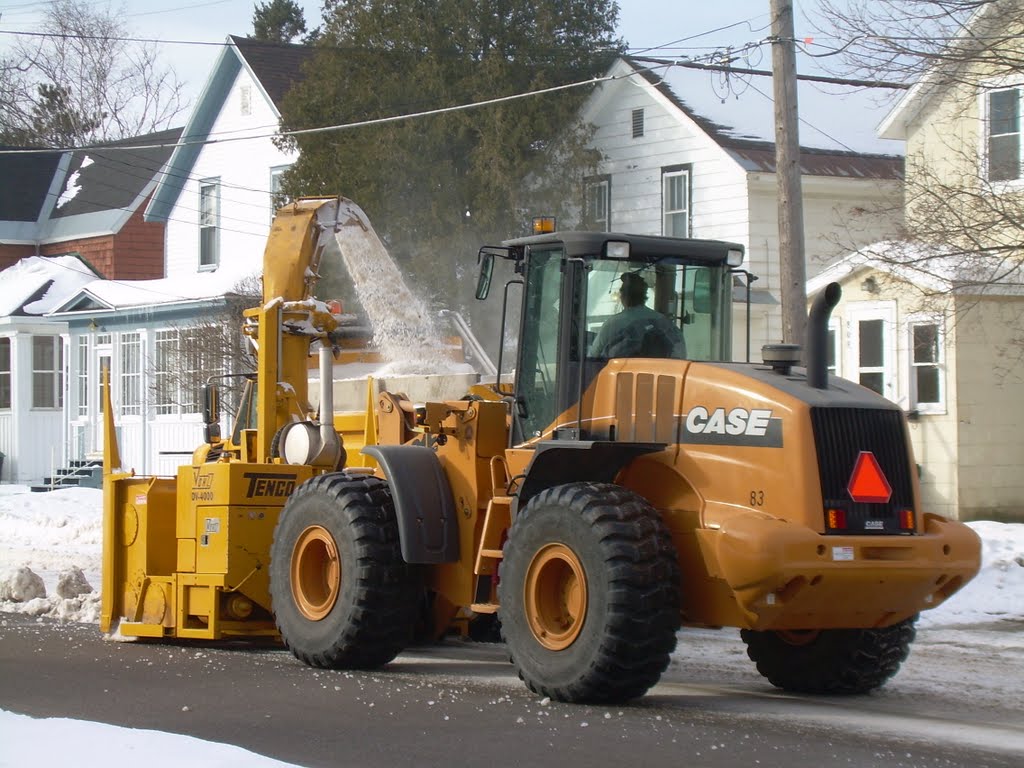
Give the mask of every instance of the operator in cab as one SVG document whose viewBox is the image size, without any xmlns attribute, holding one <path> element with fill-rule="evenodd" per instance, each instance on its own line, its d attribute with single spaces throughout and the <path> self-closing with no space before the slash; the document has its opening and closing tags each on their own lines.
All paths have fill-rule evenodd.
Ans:
<svg viewBox="0 0 1024 768">
<path fill-rule="evenodd" d="M 640 274 L 633 272 L 622 274 L 619 295 L 623 309 L 604 323 L 591 345 L 588 356 L 594 358 L 610 359 L 616 357 L 659 357 L 681 359 L 686 357 L 685 341 L 681 329 L 667 317 L 646 305 L 648 285 Z"/>
</svg>

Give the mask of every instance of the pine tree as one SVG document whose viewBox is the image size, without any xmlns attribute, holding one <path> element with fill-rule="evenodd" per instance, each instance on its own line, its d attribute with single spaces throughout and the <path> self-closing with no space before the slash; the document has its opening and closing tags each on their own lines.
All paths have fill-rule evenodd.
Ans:
<svg viewBox="0 0 1024 768">
<path fill-rule="evenodd" d="M 307 32 L 307 26 L 302 8 L 293 0 L 270 0 L 270 2 L 256 4 L 253 16 L 253 27 L 254 33 L 250 37 L 257 40 L 272 42 L 288 43 Z"/>
</svg>

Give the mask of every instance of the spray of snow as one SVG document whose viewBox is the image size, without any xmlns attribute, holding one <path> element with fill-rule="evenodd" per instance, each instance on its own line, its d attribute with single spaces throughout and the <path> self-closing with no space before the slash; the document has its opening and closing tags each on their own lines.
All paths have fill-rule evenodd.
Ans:
<svg viewBox="0 0 1024 768">
<path fill-rule="evenodd" d="M 364 212 L 352 202 L 342 200 L 339 209 L 339 221 L 348 221 L 335 233 L 342 257 L 360 301 L 373 329 L 373 341 L 386 363 L 377 375 L 406 375 L 443 372 L 446 358 L 441 332 L 434 317 L 424 302 L 414 295 L 405 282 L 401 273 L 370 224 Z"/>
</svg>

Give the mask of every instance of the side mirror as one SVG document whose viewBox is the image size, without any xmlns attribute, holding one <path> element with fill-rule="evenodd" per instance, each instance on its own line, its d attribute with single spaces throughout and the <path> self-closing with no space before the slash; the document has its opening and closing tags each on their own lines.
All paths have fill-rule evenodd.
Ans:
<svg viewBox="0 0 1024 768">
<path fill-rule="evenodd" d="M 202 395 L 204 430 L 204 441 L 210 445 L 220 441 L 219 391 L 215 383 L 207 382 L 202 385 Z"/>
<path fill-rule="evenodd" d="M 478 254 L 478 263 L 479 267 L 478 280 L 475 294 L 476 300 L 482 300 L 486 299 L 489 293 L 493 273 L 494 263 L 494 254 L 481 250 Z"/>
</svg>

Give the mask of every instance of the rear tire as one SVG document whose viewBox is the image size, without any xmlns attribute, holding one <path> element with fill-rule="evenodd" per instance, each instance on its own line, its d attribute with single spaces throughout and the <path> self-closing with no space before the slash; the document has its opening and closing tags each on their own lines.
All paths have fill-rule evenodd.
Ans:
<svg viewBox="0 0 1024 768">
<path fill-rule="evenodd" d="M 296 490 L 281 512 L 271 548 L 270 590 L 276 625 L 287 647 L 302 661 L 316 667 L 343 669 L 372 669 L 388 663 L 410 643 L 420 594 L 411 567 L 402 560 L 396 514 L 387 482 L 371 476 L 328 473 L 311 479 Z"/>
<path fill-rule="evenodd" d="M 504 551 L 498 588 L 500 629 L 521 679 L 535 693 L 568 702 L 619 702 L 641 696 L 658 681 L 674 649 L 679 621 L 679 568 L 669 532 L 657 511 L 644 499 L 621 486 L 585 482 L 562 485 L 538 493 L 515 518 Z"/>
<path fill-rule="evenodd" d="M 747 647 L 749 657 L 756 663 L 758 671 L 776 687 L 792 692 L 845 695 L 866 693 L 881 686 L 896 674 L 901 664 L 907 657 L 916 633 L 915 616 L 889 627 L 872 629 L 837 629 L 786 632 L 741 630 L 741 636 Z"/>
</svg>

